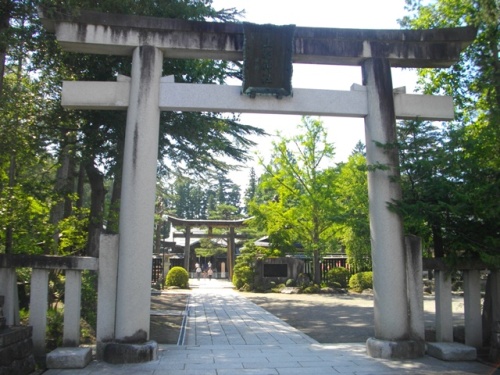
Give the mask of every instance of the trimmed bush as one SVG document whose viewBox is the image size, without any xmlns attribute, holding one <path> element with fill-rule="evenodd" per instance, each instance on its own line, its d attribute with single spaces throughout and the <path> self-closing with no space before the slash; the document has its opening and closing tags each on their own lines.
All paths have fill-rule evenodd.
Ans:
<svg viewBox="0 0 500 375">
<path fill-rule="evenodd" d="M 286 287 L 294 287 L 296 284 L 295 280 L 293 279 L 287 279 L 286 282 Z"/>
<path fill-rule="evenodd" d="M 372 289 L 373 287 L 373 274 L 372 270 L 367 272 L 362 272 L 352 275 L 349 281 L 349 288 L 353 291 L 359 293 L 366 289 Z"/>
<path fill-rule="evenodd" d="M 167 275 L 165 285 L 169 287 L 175 286 L 183 289 L 187 289 L 189 281 L 189 274 L 184 268 L 179 266 L 175 266 L 170 269 Z"/>
<path fill-rule="evenodd" d="M 252 269 L 248 266 L 246 265 L 237 265 L 236 267 L 235 265 L 232 281 L 233 285 L 238 289 L 242 288 L 245 284 L 247 284 L 251 287 L 254 283 L 254 273 Z"/>
<path fill-rule="evenodd" d="M 349 270 L 343 267 L 337 267 L 330 269 L 327 273 L 326 278 L 326 282 L 328 286 L 332 287 L 336 287 L 345 288 L 348 286 L 350 274 Z"/>
</svg>

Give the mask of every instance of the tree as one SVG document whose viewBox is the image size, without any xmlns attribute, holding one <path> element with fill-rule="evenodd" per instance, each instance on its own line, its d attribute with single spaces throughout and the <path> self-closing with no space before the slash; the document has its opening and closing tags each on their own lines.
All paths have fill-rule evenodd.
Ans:
<svg viewBox="0 0 500 375">
<path fill-rule="evenodd" d="M 477 38 L 462 54 L 459 62 L 450 68 L 441 70 L 425 69 L 418 70 L 420 86 L 425 93 L 445 93 L 453 96 L 456 110 L 456 121 L 449 126 L 447 148 L 453 151 L 439 160 L 436 175 L 441 182 L 448 184 L 448 201 L 439 202 L 430 208 L 447 220 L 435 223 L 440 234 L 447 233 L 440 239 L 432 229 L 433 243 L 443 241 L 443 251 L 436 255 L 446 255 L 448 260 L 461 256 L 474 259 L 480 259 L 494 269 L 500 268 L 500 232 L 498 228 L 500 216 L 500 125 L 500 3 L 495 0 L 466 0 L 458 2 L 451 0 L 438 0 L 424 5 L 421 1 L 407 0 L 407 7 L 411 14 L 402 20 L 403 27 L 416 28 L 451 27 L 469 25 L 477 28 Z M 488 278 L 483 313 L 483 336 L 486 343 L 491 335 L 492 315 L 491 273 Z M 440 183 L 434 186 L 444 186 Z"/>
<path fill-rule="evenodd" d="M 249 177 L 249 181 L 246 191 L 245 189 L 244 200 L 244 212 L 248 214 L 248 205 L 250 201 L 254 198 L 256 194 L 257 184 L 257 180 L 256 176 L 255 169 L 252 167 L 250 171 Z"/>
<path fill-rule="evenodd" d="M 349 157 L 347 162 L 339 166 L 340 171 L 336 183 L 339 208 L 342 218 L 337 225 L 336 230 L 336 236 L 345 248 L 346 253 L 348 257 L 348 263 L 353 267 L 356 272 L 371 270 L 371 251 L 369 219 L 368 196 L 367 174 L 366 159 L 364 155 L 364 145 L 358 144 L 353 152 Z"/>
<path fill-rule="evenodd" d="M 36 4 L 43 7 L 46 14 L 62 16 L 77 14 L 82 9 L 87 9 L 193 20 L 231 20 L 238 14 L 233 8 L 218 12 L 211 7 L 211 2 L 141 1 L 121 1 L 109 0 L 98 3 L 86 0 L 64 1 L 41 0 L 37 2 L 17 1 L 3 1 L 0 30 L 0 55 L 3 67 L 6 61 L 7 73 L 15 67 L 30 79 L 36 75 L 38 92 L 42 105 L 31 118 L 36 120 L 43 135 L 32 138 L 45 141 L 50 148 L 50 156 L 57 158 L 58 186 L 55 190 L 59 196 L 53 198 L 54 204 L 50 206 L 53 225 L 71 215 L 73 205 L 91 207 L 90 214 L 87 254 L 97 255 L 97 237 L 107 221 L 106 230 L 116 233 L 121 189 L 121 168 L 125 121 L 125 113 L 118 111 L 64 111 L 59 104 L 62 79 L 83 80 L 115 80 L 117 74 L 129 75 L 131 62 L 129 57 L 95 56 L 62 52 L 51 34 L 45 32 L 37 18 Z M 248 158 L 247 150 L 253 143 L 247 139 L 247 135 L 263 133 L 260 129 L 240 124 L 236 117 L 210 113 L 191 113 L 163 112 L 161 116 L 161 130 L 159 150 L 159 176 L 178 172 L 188 175 L 203 175 L 210 176 L 217 171 L 226 172 L 234 167 L 230 162 L 220 161 L 227 157 L 239 164 Z M 222 83 L 227 75 L 239 75 L 229 63 L 209 60 L 180 60 L 164 59 L 164 74 L 173 74 L 178 82 Z M 84 183 L 91 183 L 90 202 L 84 202 Z M 10 242 L 11 229 L 2 235 Z M 56 230 L 53 236 L 54 241 L 60 237 Z M 105 198 L 111 190 L 112 194 L 111 200 Z M 10 169 L 14 172 L 14 164 L 10 162 Z M 13 100 L 24 101 L 14 95 Z M 79 210 L 78 216 L 86 211 Z M 111 207 L 103 207 L 106 202 Z M 113 186 L 109 192 L 107 186 Z M 33 71 L 37 73 L 28 76 Z"/>
<path fill-rule="evenodd" d="M 428 211 L 440 212 L 441 218 L 446 216 L 446 222 L 432 221 L 433 242 L 438 255 L 452 255 L 465 252 L 468 257 L 477 258 L 495 266 L 500 265 L 500 233 L 497 225 L 500 215 L 500 204 L 497 198 L 500 192 L 500 60 L 499 52 L 500 38 L 500 4 L 493 0 L 468 0 L 459 2 L 448 0 L 439 0 L 424 5 L 419 1 L 408 0 L 406 5 L 411 14 L 403 19 L 402 26 L 415 28 L 452 27 L 469 25 L 478 28 L 477 38 L 462 54 L 460 61 L 449 69 L 419 69 L 419 83 L 424 93 L 444 93 L 453 96 L 457 113 L 457 120 L 446 127 L 446 143 L 440 142 L 441 154 L 435 153 L 429 166 L 424 164 L 425 158 L 419 161 L 418 168 L 429 171 L 433 168 L 433 191 L 428 191 L 427 196 L 439 198 Z M 439 245 L 439 233 L 446 233 L 444 245 Z M 443 188 L 449 193 L 445 200 Z M 432 187 L 427 183 L 427 189 Z"/>
<path fill-rule="evenodd" d="M 293 250 L 295 244 L 300 243 L 306 252 L 313 255 L 314 273 L 314 282 L 320 283 L 320 256 L 335 246 L 334 233 L 334 225 L 339 219 L 339 208 L 334 186 L 339 175 L 335 168 L 328 168 L 334 155 L 334 146 L 326 141 L 326 132 L 321 121 L 307 117 L 303 117 L 300 127 L 304 133 L 290 139 L 282 138 L 280 142 L 274 144 L 274 154 L 270 163 L 264 166 L 266 171 L 259 185 L 259 190 L 273 193 L 273 200 L 263 201 L 258 197 L 250 203 L 250 213 L 254 215 L 257 225 L 266 230 L 274 247 L 286 250 Z"/>
</svg>

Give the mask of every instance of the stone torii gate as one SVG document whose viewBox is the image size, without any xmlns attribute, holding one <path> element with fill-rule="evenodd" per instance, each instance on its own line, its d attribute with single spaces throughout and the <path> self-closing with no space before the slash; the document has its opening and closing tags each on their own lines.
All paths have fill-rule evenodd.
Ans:
<svg viewBox="0 0 500 375">
<path fill-rule="evenodd" d="M 208 220 L 184 219 L 168 216 L 167 221 L 179 228 L 184 228 L 184 233 L 177 236 L 185 238 L 184 259 L 184 268 L 189 272 L 191 268 L 190 265 L 190 238 L 221 238 L 227 240 L 227 261 L 229 280 L 232 280 L 233 270 L 235 262 L 235 240 L 249 237 L 244 235 L 238 235 L 235 231 L 236 228 L 244 226 L 248 219 L 232 220 Z M 195 234 L 190 232 L 192 227 L 208 227 L 208 233 L 204 234 Z M 230 230 L 224 234 L 216 234 L 212 232 L 212 228 L 224 228 Z M 178 234 L 174 233 L 173 237 L 175 238 Z"/>
<path fill-rule="evenodd" d="M 368 354 L 388 358 L 409 358 L 423 355 L 423 321 L 419 306 L 411 305 L 408 288 L 409 283 L 401 217 L 387 209 L 387 203 L 401 198 L 401 186 L 390 178 L 397 175 L 399 162 L 397 150 L 387 151 L 376 144 L 393 144 L 396 140 L 396 118 L 415 118 L 435 120 L 453 120 L 452 98 L 410 95 L 392 89 L 391 67 L 448 67 L 458 59 L 460 53 L 474 38 L 475 30 L 469 28 L 439 30 L 363 30 L 296 27 L 293 40 L 292 61 L 302 63 L 361 66 L 364 85 L 354 85 L 350 91 L 306 90 L 294 89 L 293 95 L 280 99 L 259 96 L 253 99 L 241 94 L 241 87 L 193 84 L 176 84 L 171 77 L 162 78 L 162 62 L 164 58 L 205 58 L 243 61 L 244 33 L 242 24 L 195 22 L 179 20 L 82 12 L 79 17 L 68 20 L 51 20 L 41 17 L 47 30 L 53 31 L 65 51 L 132 56 L 132 73 L 130 78 L 120 76 L 117 82 L 64 82 L 62 98 L 63 106 L 70 109 L 122 109 L 128 112 L 127 117 L 122 191 L 115 314 L 110 323 L 112 329 L 105 338 L 121 342 L 141 342 L 149 338 L 150 281 L 157 154 L 160 111 L 171 110 L 186 111 L 248 112 L 354 117 L 364 117 L 368 165 L 383 165 L 389 168 L 372 168 L 368 177 L 374 288 L 375 339 L 367 341 Z M 98 342 L 104 339 L 98 328 Z"/>
</svg>

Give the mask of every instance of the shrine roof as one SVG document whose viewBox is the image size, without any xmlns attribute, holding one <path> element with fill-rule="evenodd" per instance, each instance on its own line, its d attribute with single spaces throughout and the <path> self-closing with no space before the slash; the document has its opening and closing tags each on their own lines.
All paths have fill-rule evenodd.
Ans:
<svg viewBox="0 0 500 375">
<path fill-rule="evenodd" d="M 236 220 L 213 220 L 191 219 L 185 219 L 177 218 L 172 216 L 168 216 L 167 220 L 175 226 L 181 226 L 186 227 L 184 226 L 195 227 L 239 227 L 244 225 L 248 218 Z"/>
</svg>

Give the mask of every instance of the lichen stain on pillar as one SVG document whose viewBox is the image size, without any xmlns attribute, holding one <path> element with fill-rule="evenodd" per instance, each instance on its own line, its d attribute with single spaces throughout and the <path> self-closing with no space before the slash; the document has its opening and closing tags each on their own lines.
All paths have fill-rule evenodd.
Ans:
<svg viewBox="0 0 500 375">
<path fill-rule="evenodd" d="M 152 46 L 146 46 L 148 45 L 139 47 L 139 52 L 141 64 L 140 67 L 141 68 L 140 75 L 140 91 L 139 100 L 141 100 L 143 94 L 147 97 L 150 85 L 149 84 L 151 77 L 151 73 L 154 68 L 154 57 L 156 49 Z"/>
<path fill-rule="evenodd" d="M 134 124 L 134 130 L 133 145 L 132 162 L 133 166 L 133 170 L 135 171 L 137 167 L 137 153 L 139 137 L 139 130 L 138 132 L 139 123 L 136 121 Z"/>
<path fill-rule="evenodd" d="M 140 76 L 138 98 L 138 107 L 141 107 L 141 102 L 149 97 L 150 93 L 150 83 L 152 75 L 151 73 L 154 68 L 154 56 L 156 49 L 151 46 L 146 45 L 139 47 L 140 65 Z M 135 171 L 137 167 L 137 160 L 139 136 L 139 127 L 140 125 L 139 120 L 134 123 L 133 151 L 132 156 L 133 170 Z"/>
<path fill-rule="evenodd" d="M 374 74 L 375 84 L 380 100 L 379 102 L 380 106 L 380 111 L 382 118 L 382 124 L 383 124 L 387 139 L 390 142 L 394 142 L 397 140 L 395 111 L 393 96 L 392 78 L 391 76 L 390 63 L 385 59 L 373 59 L 374 67 Z"/>
<path fill-rule="evenodd" d="M 77 37 L 80 42 L 86 42 L 87 30 L 87 25 L 78 23 L 78 27 L 77 32 Z"/>
</svg>

